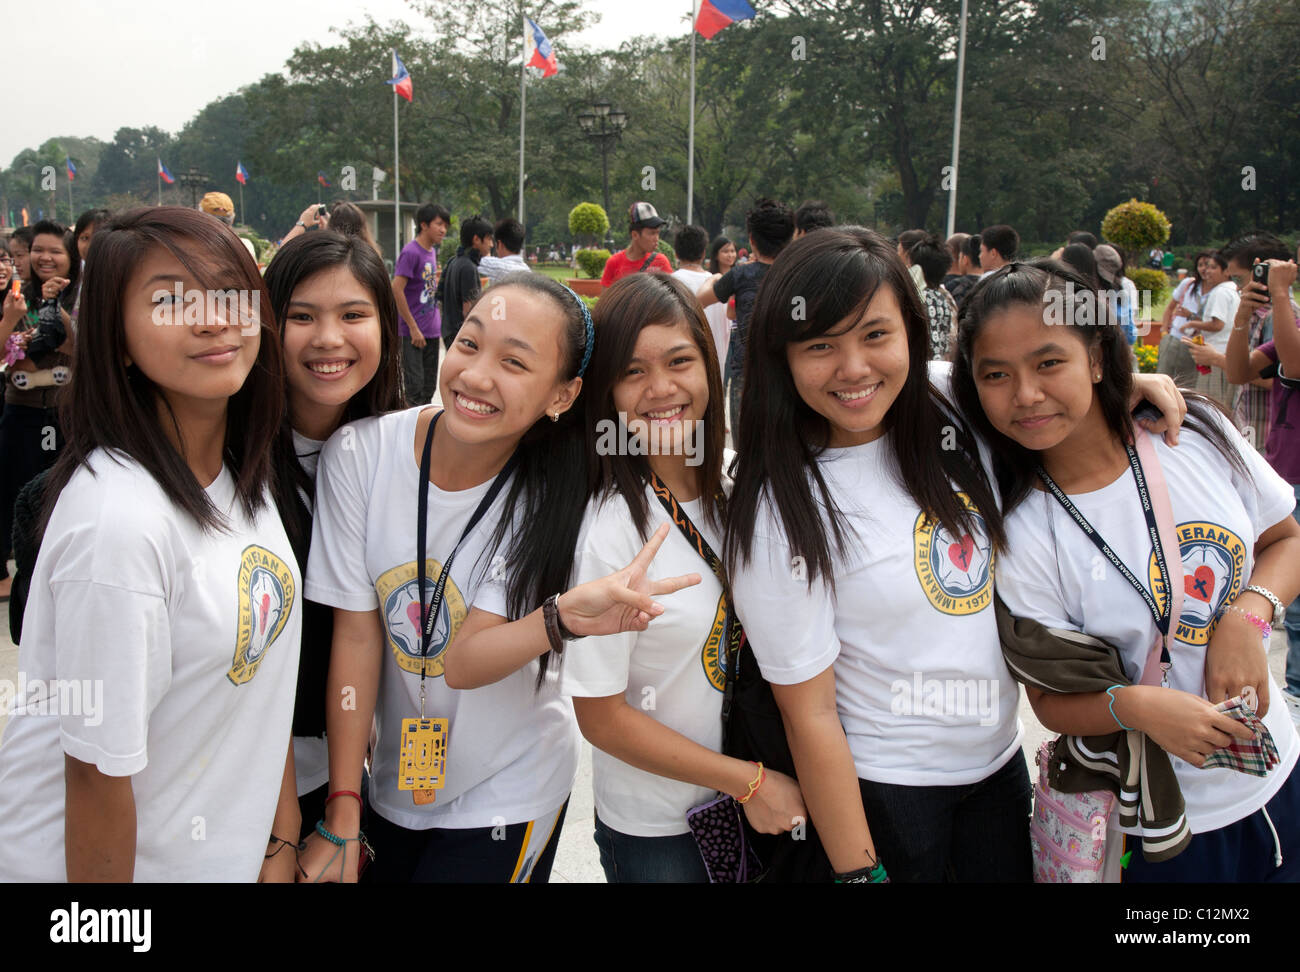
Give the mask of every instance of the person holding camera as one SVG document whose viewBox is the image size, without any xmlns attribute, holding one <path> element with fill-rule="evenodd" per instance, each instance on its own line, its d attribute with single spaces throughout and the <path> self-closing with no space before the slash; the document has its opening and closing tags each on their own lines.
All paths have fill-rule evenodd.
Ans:
<svg viewBox="0 0 1300 972">
<path fill-rule="evenodd" d="M 281 246 L 304 233 L 310 228 L 329 229 L 329 217 L 328 208 L 321 204 L 310 204 L 300 215 L 294 226 L 283 238 L 280 242 Z"/>
<path fill-rule="evenodd" d="M 1243 285 L 1226 350 L 1224 369 L 1229 382 L 1243 384 L 1257 378 L 1273 378 L 1270 394 L 1271 421 L 1263 452 L 1270 465 L 1291 485 L 1300 499 L 1300 401 L 1292 401 L 1300 387 L 1300 332 L 1297 328 L 1300 308 L 1290 295 L 1297 276 L 1296 262 L 1270 259 L 1252 263 L 1250 280 Z M 1293 721 L 1300 726 L 1300 598 L 1295 599 L 1284 610 L 1288 647 L 1283 694 Z M 1248 346 L 1251 318 L 1259 308 L 1272 306 L 1272 338 L 1251 351 Z"/>
</svg>

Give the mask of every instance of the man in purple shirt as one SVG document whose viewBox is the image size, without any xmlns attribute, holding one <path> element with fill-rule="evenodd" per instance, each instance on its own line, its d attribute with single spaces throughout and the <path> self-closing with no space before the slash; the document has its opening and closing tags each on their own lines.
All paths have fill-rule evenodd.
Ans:
<svg viewBox="0 0 1300 972">
<path fill-rule="evenodd" d="M 1273 378 L 1270 394 L 1271 424 L 1263 453 L 1270 464 L 1293 488 L 1300 499 L 1300 331 L 1297 327 L 1296 307 L 1291 297 L 1291 288 L 1298 276 L 1295 262 L 1267 259 L 1267 286 L 1253 279 L 1244 285 L 1225 355 L 1226 359 L 1225 373 L 1229 382 L 1241 385 L 1254 378 Z M 1284 693 L 1294 721 L 1300 726 L 1300 597 L 1286 608 L 1285 625 L 1288 641 Z M 1252 350 L 1247 347 L 1250 321 L 1257 308 L 1272 306 L 1273 339 Z"/>
<path fill-rule="evenodd" d="M 437 249 L 449 228 L 450 214 L 446 208 L 436 204 L 425 204 L 418 210 L 416 218 L 419 232 L 403 249 L 395 265 L 392 286 L 400 317 L 399 326 L 402 348 L 404 395 L 409 406 L 430 404 L 437 384 L 440 340 L 440 318 L 435 296 L 438 280 Z"/>
</svg>

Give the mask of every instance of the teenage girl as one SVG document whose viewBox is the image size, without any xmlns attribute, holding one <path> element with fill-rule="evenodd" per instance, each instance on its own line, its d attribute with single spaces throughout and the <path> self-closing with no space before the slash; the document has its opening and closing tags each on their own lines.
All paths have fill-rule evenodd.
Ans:
<svg viewBox="0 0 1300 972">
<path fill-rule="evenodd" d="M 929 323 L 907 271 L 890 243 L 869 230 L 822 230 L 796 241 L 771 268 L 755 310 L 756 335 L 747 352 L 745 394 L 726 548 L 737 605 L 753 654 L 780 708 L 803 795 L 834 872 L 844 881 L 991 881 L 1029 880 L 1029 783 L 1020 750 L 1018 690 L 1002 659 L 992 605 L 993 557 L 1003 537 L 997 502 L 975 439 L 942 391 L 948 366 L 929 362 Z"/>
<path fill-rule="evenodd" d="M 1135 435 L 1127 404 L 1132 383 L 1126 342 L 1118 328 L 1075 324 L 1072 316 L 1044 324 L 1044 305 L 1078 280 L 1065 266 L 1049 261 L 1033 265 L 1012 264 L 982 282 L 964 306 L 954 383 L 959 399 L 987 434 L 1007 510 L 1007 551 L 999 563 L 998 590 L 1011 612 L 1054 628 L 1081 631 L 1119 647 L 1126 672 L 1137 683 L 1159 626 L 1138 585 L 1162 605 L 1170 584 L 1183 587 L 1182 612 L 1170 625 L 1168 684 L 1124 684 L 1104 693 L 1050 694 L 1027 686 L 1030 701 L 1043 725 L 1069 735 L 1103 735 L 1121 728 L 1139 729 L 1171 756 L 1192 836 L 1184 851 L 1158 864 L 1132 853 L 1124 881 L 1294 881 L 1300 878 L 1300 783 L 1294 772 L 1300 741 L 1277 692 L 1266 658 L 1269 628 L 1300 590 L 1300 527 L 1291 516 L 1295 494 L 1212 403 L 1198 396 L 1189 401 L 1190 415 L 1177 450 L 1152 441 L 1172 509 L 1177 552 L 1153 545 L 1128 447 Z M 1202 768 L 1210 753 L 1254 734 L 1214 706 L 1241 694 L 1252 695 L 1277 748 L 1280 763 L 1259 777 L 1227 768 Z M 1051 482 L 1127 568 L 1128 576 L 1106 561 L 1051 486 Z"/>
<path fill-rule="evenodd" d="M 585 477 L 581 439 L 570 416 L 594 336 L 584 305 L 572 292 L 542 275 L 523 273 L 502 279 L 472 310 L 440 370 L 442 409 L 421 407 L 350 422 L 333 435 L 320 454 L 307 595 L 334 608 L 334 630 L 325 699 L 330 800 L 299 858 L 309 880 L 356 880 L 362 815 L 360 784 L 373 720 L 377 733 L 370 765 L 366 832 L 375 854 L 368 881 L 546 881 L 577 764 L 578 738 L 571 708 L 551 683 L 536 691 L 537 665 L 483 690 L 457 691 L 443 681 L 445 646 L 463 625 L 486 573 L 503 572 L 511 597 L 531 610 L 566 584 L 581 518 Z M 403 736 L 427 758 L 419 767 L 406 763 Z"/>
<path fill-rule="evenodd" d="M 275 817 L 286 769 L 299 641 L 301 577 L 270 495 L 271 451 L 282 413 L 282 356 L 268 321 L 207 302 L 205 294 L 233 289 L 269 305 L 257 268 L 230 230 L 199 212 L 176 207 L 153 207 L 125 213 L 96 234 L 88 261 L 74 383 L 65 404 L 70 442 L 50 473 L 44 534 L 28 601 L 19 665 L 28 680 L 0 747 L 0 875 L 6 881 L 253 881 L 264 863 L 267 836 L 285 823 Z"/>
<path fill-rule="evenodd" d="M 286 378 L 286 426 L 276 444 L 277 499 L 298 564 L 305 570 L 310 547 L 316 468 L 325 441 L 345 422 L 402 408 L 396 337 L 397 311 L 382 259 L 364 240 L 327 230 L 298 238 L 281 248 L 267 268 L 265 278 L 284 351 Z M 329 664 L 333 620 L 331 608 L 305 599 L 303 618 L 303 643 L 294 716 L 294 756 L 303 838 L 323 815 L 328 769 L 325 736 L 325 685 Z M 269 850 L 293 880 L 295 847 L 275 842 Z"/>
<path fill-rule="evenodd" d="M 595 837 L 608 882 L 705 882 L 709 879 L 685 814 L 722 791 L 742 800 L 751 825 L 763 832 L 789 831 L 804 811 L 797 784 L 789 777 L 722 754 L 722 707 L 728 672 L 727 641 L 734 623 L 720 570 L 724 494 L 721 377 L 707 325 L 692 293 L 675 278 L 651 272 L 622 279 L 602 295 L 595 314 L 598 342 L 587 381 L 585 407 L 592 491 L 578 547 L 575 581 L 585 585 L 562 595 L 560 621 L 579 635 L 589 633 L 580 603 L 590 589 L 638 558 L 654 524 L 672 523 L 665 538 L 662 525 L 654 536 L 655 559 L 645 572 L 647 582 L 684 588 L 665 605 L 668 610 L 645 629 L 573 640 L 559 658 L 561 691 L 572 697 L 581 731 L 594 746 Z M 498 587 L 480 596 L 467 631 L 449 653 L 449 678 L 476 684 L 549 649 L 545 633 L 505 623 L 508 612 Z"/>
</svg>

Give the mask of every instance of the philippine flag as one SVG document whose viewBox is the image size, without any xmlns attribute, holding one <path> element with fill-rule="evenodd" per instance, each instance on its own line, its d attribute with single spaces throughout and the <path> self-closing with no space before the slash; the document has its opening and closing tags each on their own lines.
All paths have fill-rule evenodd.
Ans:
<svg viewBox="0 0 1300 972">
<path fill-rule="evenodd" d="M 242 165 L 242 161 L 237 162 L 237 167 L 235 175 L 236 181 L 242 185 L 248 182 L 249 175 L 247 170 Z"/>
<path fill-rule="evenodd" d="M 413 83 L 412 79 L 395 49 L 392 49 L 392 68 L 393 76 L 386 83 L 394 86 L 395 92 L 409 102 L 413 101 Z"/>
<path fill-rule="evenodd" d="M 158 159 L 158 174 L 162 181 L 170 185 L 174 183 L 174 178 L 167 167 L 161 161 L 160 156 Z"/>
<path fill-rule="evenodd" d="M 548 77 L 557 73 L 558 65 L 553 48 L 547 37 L 537 24 L 530 19 L 525 18 L 528 29 L 530 42 L 528 46 L 532 53 L 526 65 L 541 69 L 543 77 Z"/>
<path fill-rule="evenodd" d="M 727 26 L 735 22 L 754 18 L 756 10 L 745 0 L 702 0 L 695 26 L 696 30 L 707 39 L 710 39 Z"/>
<path fill-rule="evenodd" d="M 327 178 L 323 172 L 318 171 L 318 184 L 327 188 L 333 188 L 332 183 Z"/>
<path fill-rule="evenodd" d="M 76 167 L 71 161 L 70 156 L 66 156 L 65 159 L 66 169 L 69 181 L 74 181 L 77 173 Z"/>
</svg>

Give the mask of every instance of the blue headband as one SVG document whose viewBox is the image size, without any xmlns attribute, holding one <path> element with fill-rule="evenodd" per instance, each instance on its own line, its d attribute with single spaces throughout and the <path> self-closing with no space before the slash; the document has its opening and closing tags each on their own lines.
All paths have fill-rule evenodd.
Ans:
<svg viewBox="0 0 1300 972">
<path fill-rule="evenodd" d="M 581 297 L 565 285 L 560 284 L 575 300 L 581 311 L 585 328 L 583 357 L 577 373 L 578 378 L 583 375 L 590 361 L 594 340 L 594 326 L 590 311 Z"/>
</svg>

